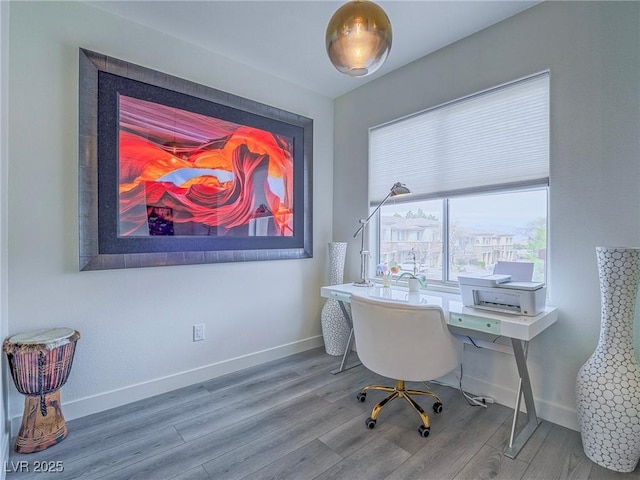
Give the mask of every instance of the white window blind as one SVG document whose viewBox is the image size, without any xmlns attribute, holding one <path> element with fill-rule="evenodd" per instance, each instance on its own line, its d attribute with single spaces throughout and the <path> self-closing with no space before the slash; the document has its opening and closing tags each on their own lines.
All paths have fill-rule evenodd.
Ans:
<svg viewBox="0 0 640 480">
<path fill-rule="evenodd" d="M 548 184 L 549 168 L 549 74 L 546 72 L 461 99 L 370 129 L 369 140 L 369 197 L 372 202 L 379 202 L 388 194 L 391 187 L 397 181 L 405 183 L 411 191 L 411 197 L 449 196 L 454 193 L 478 191 L 511 185 Z"/>
</svg>

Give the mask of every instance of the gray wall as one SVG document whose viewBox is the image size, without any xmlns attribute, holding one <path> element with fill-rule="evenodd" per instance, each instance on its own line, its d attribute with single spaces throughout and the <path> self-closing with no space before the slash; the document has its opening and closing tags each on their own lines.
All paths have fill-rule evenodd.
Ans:
<svg viewBox="0 0 640 480">
<path fill-rule="evenodd" d="M 8 287 L 7 282 L 7 186 L 8 140 L 8 69 L 9 7 L 8 2 L 0 2 L 0 338 L 5 338 L 8 331 L 7 298 Z M 2 454 L 0 460 L 4 463 L 8 458 L 9 433 L 7 418 L 7 394 L 9 378 L 3 374 L 0 383 L 0 446 Z M 3 354 L 0 368 L 6 373 L 6 358 Z M 6 474 L 4 470 L 0 473 L 0 478 L 5 478 Z"/>
<path fill-rule="evenodd" d="M 549 285 L 550 302 L 560 309 L 560 321 L 531 342 L 529 365 L 540 414 L 545 418 L 576 429 L 574 387 L 576 371 L 594 349 L 597 342 L 600 319 L 599 291 L 594 247 L 598 245 L 640 246 L 640 93 L 640 2 L 546 2 L 416 61 L 335 100 L 334 241 L 350 241 L 345 279 L 358 278 L 358 244 L 351 236 L 359 219 L 367 213 L 367 128 L 478 91 L 547 69 L 551 72 L 551 117 Z M 465 354 L 465 386 L 479 394 L 491 395 L 511 405 L 517 387 L 513 358 L 502 353 L 467 350 Z M 412 179 L 397 179 L 409 185 Z"/>
<path fill-rule="evenodd" d="M 326 280 L 327 242 L 331 240 L 333 127 L 333 104 L 332 100 L 213 53 L 78 2 L 10 2 L 9 123 L 8 168 L 9 172 L 8 303 L 9 333 L 65 325 L 81 331 L 72 372 L 62 394 L 66 419 L 77 417 L 322 344 L 319 316 L 322 303 L 318 290 Z M 314 119 L 314 205 L 325 205 L 329 208 L 314 208 L 314 257 L 310 259 L 85 272 L 78 272 L 78 47 L 86 48 L 241 96 Z M 14 420 L 22 414 L 23 399 L 11 384 L 9 414 Z M 206 324 L 206 340 L 192 343 L 192 324 Z"/>
</svg>

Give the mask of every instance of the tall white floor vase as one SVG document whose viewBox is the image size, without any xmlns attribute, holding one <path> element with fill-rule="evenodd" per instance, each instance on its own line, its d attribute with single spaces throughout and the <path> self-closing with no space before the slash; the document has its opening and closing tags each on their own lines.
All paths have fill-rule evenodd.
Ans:
<svg viewBox="0 0 640 480">
<path fill-rule="evenodd" d="M 322 309 L 321 314 L 321 322 L 322 330 L 326 352 L 331 355 L 343 355 L 345 351 L 350 332 L 350 328 L 345 319 L 337 300 L 332 299 L 328 299 Z M 328 244 L 329 258 L 329 281 L 330 285 L 343 284 L 344 268 L 347 246 L 347 242 L 332 242 Z M 346 308 L 350 308 L 347 303 Z"/>
<path fill-rule="evenodd" d="M 576 401 L 578 418 L 585 454 L 594 462 L 606 468 L 620 472 L 632 472 L 640 459 L 640 366 L 635 355 L 633 341 L 633 325 L 640 281 L 640 249 L 596 247 L 601 295 L 601 326 L 599 340 L 596 350 L 578 372 L 576 383 Z"/>
</svg>

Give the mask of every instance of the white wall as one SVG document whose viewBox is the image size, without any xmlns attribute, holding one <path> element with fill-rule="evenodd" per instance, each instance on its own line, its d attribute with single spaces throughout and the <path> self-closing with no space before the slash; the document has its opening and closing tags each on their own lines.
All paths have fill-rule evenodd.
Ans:
<svg viewBox="0 0 640 480">
<path fill-rule="evenodd" d="M 69 326 L 81 332 L 71 376 L 62 393 L 65 416 L 69 419 L 322 344 L 319 317 L 322 303 L 318 290 L 326 278 L 326 243 L 331 240 L 333 139 L 333 102 L 329 99 L 243 65 L 78 2 L 11 2 L 9 73 L 10 87 L 9 118 L 9 184 L 8 293 L 9 333 L 54 326 Z M 78 272 L 78 150 L 78 47 L 86 48 L 241 96 L 314 119 L 314 255 L 312 259 L 84 272 Z M 22 414 L 23 399 L 11 385 L 10 416 L 15 418 Z M 192 324 L 206 324 L 206 341 L 192 343 Z"/>
<path fill-rule="evenodd" d="M 560 308 L 560 321 L 531 342 L 529 356 L 530 371 L 540 416 L 576 429 L 574 390 L 576 372 L 597 345 L 600 320 L 600 301 L 594 248 L 598 245 L 640 246 L 640 142 L 640 4 L 636 2 L 546 2 L 393 72 L 335 100 L 334 239 L 351 241 L 345 278 L 358 278 L 358 242 L 350 237 L 358 218 L 367 215 L 367 134 L 369 127 L 546 69 L 551 69 L 551 124 L 549 284 L 550 302 Z M 517 385 L 513 358 L 501 353 L 467 350 L 465 354 L 465 386 L 511 405 Z M 411 179 L 397 179 L 410 185 Z"/>
<path fill-rule="evenodd" d="M 4 339 L 8 331 L 7 298 L 7 192 L 8 134 L 8 66 L 9 12 L 9 2 L 0 2 L 0 338 Z M 10 380 L 6 357 L 4 354 L 0 363 L 1 376 L 0 383 L 0 460 L 4 466 L 8 458 L 8 448 L 10 435 L 8 422 L 7 393 Z M 0 479 L 4 479 L 6 475 L 4 467 L 0 473 Z"/>
</svg>

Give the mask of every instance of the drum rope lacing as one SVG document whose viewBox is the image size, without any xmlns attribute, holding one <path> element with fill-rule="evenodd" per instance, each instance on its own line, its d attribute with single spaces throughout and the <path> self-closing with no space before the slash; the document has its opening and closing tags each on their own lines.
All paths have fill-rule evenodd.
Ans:
<svg viewBox="0 0 640 480">
<path fill-rule="evenodd" d="M 41 351 L 38 356 L 38 390 L 42 393 L 43 387 L 44 368 L 45 362 L 45 356 Z M 40 398 L 40 408 L 42 416 L 45 417 L 47 416 L 47 409 L 45 399 L 45 394 L 41 393 Z"/>
</svg>

